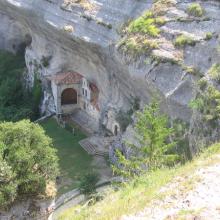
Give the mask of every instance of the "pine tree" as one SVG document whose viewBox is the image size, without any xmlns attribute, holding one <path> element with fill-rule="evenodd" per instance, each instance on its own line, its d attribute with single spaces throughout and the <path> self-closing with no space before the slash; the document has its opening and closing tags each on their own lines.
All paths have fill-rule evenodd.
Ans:
<svg viewBox="0 0 220 220">
<path fill-rule="evenodd" d="M 138 144 L 127 144 L 131 149 L 132 155 L 127 158 L 118 150 L 116 153 L 118 157 L 119 166 L 113 166 L 113 171 L 125 177 L 132 177 L 138 175 L 143 172 L 147 170 L 151 170 L 156 169 L 162 166 L 173 164 L 176 159 L 178 159 L 177 155 L 169 153 L 176 143 L 172 142 L 169 142 L 169 136 L 173 133 L 173 129 L 168 127 L 168 117 L 160 113 L 159 104 L 154 100 L 150 105 L 145 107 L 142 112 L 137 112 L 137 121 L 135 124 L 135 136 Z"/>
</svg>

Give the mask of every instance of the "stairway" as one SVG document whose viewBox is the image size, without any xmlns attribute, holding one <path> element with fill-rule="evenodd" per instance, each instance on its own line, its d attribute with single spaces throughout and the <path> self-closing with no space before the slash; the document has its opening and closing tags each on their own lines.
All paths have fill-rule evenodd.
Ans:
<svg viewBox="0 0 220 220">
<path fill-rule="evenodd" d="M 88 138 L 84 139 L 79 142 L 80 145 L 88 154 L 98 156 L 105 157 L 103 156 L 108 156 L 108 153 L 103 151 L 101 151 L 98 149 L 97 148 L 95 145 L 91 144 L 91 143 Z"/>
</svg>

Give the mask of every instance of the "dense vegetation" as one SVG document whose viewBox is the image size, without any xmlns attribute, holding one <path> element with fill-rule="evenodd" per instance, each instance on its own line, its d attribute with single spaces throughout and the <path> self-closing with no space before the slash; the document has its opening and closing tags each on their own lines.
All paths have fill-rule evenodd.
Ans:
<svg viewBox="0 0 220 220">
<path fill-rule="evenodd" d="M 58 161 L 55 149 L 52 148 L 52 140 L 46 136 L 44 130 L 37 124 L 32 123 L 26 119 L 16 123 L 8 122 L 0 123 L 0 209 L 12 203 L 15 199 L 27 196 L 34 196 L 39 195 L 54 196 L 55 192 L 54 183 L 55 179 L 58 174 Z M 50 189 L 48 192 L 48 187 L 50 184 Z"/>
<path fill-rule="evenodd" d="M 24 75 L 25 63 L 24 58 L 21 54 L 15 55 L 4 51 L 0 51 L 0 121 L 16 121 L 25 118 L 29 118 L 33 120 L 39 116 L 39 104 L 41 97 L 41 87 L 38 79 L 35 76 L 35 80 L 33 89 L 27 89 L 24 82 Z"/>
</svg>

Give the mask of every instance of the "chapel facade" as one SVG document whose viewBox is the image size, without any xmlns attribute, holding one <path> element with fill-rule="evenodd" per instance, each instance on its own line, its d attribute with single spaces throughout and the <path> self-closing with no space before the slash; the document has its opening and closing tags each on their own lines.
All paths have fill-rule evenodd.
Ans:
<svg viewBox="0 0 220 220">
<path fill-rule="evenodd" d="M 74 113 L 75 109 L 79 109 L 83 110 L 95 119 L 98 119 L 100 111 L 98 102 L 99 96 L 99 90 L 95 84 L 90 82 L 84 77 L 80 74 L 76 72 L 66 72 L 62 73 L 58 73 L 55 75 L 48 78 L 51 82 L 51 86 L 55 104 L 56 110 L 57 115 L 62 115 Z"/>
</svg>

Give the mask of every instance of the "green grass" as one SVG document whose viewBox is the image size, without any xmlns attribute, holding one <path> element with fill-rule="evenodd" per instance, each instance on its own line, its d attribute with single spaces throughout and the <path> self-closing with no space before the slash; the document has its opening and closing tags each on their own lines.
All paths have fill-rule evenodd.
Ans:
<svg viewBox="0 0 220 220">
<path fill-rule="evenodd" d="M 194 39 L 186 35 L 183 34 L 179 36 L 175 39 L 174 45 L 177 47 L 185 47 L 186 45 L 195 46 L 196 42 Z"/>
<path fill-rule="evenodd" d="M 209 69 L 208 73 L 211 78 L 212 79 L 218 82 L 219 84 L 220 82 L 220 63 L 215 63 L 217 64 L 213 64 L 211 68 Z"/>
<path fill-rule="evenodd" d="M 146 34 L 152 37 L 156 37 L 159 36 L 160 32 L 160 30 L 156 25 L 155 20 L 152 13 L 148 11 L 143 15 L 135 20 L 131 22 L 128 28 L 128 32 L 131 33 L 137 33 Z"/>
<path fill-rule="evenodd" d="M 139 178 L 135 181 L 129 183 L 124 187 L 115 192 L 114 190 L 110 191 L 108 195 L 101 201 L 92 206 L 78 206 L 67 209 L 60 215 L 59 220 L 82 220 L 86 219 L 107 220 L 120 219 L 121 215 L 126 215 L 133 214 L 141 210 L 145 207 L 148 206 L 151 201 L 155 199 L 163 199 L 167 195 L 172 195 L 173 191 L 172 189 L 164 193 L 160 193 L 159 189 L 165 185 L 173 181 L 175 177 L 184 177 L 185 181 L 180 185 L 185 191 L 193 189 L 194 184 L 188 176 L 192 175 L 198 168 L 208 166 L 220 162 L 218 157 L 214 155 L 219 154 L 220 150 L 220 144 L 215 144 L 209 148 L 204 151 L 201 155 L 196 157 L 193 161 L 189 162 L 182 166 L 178 166 L 171 169 L 161 169 L 153 172 L 147 173 Z M 194 182 L 198 181 L 196 177 Z"/>
<path fill-rule="evenodd" d="M 191 3 L 187 9 L 187 13 L 192 16 L 198 17 L 202 17 L 204 15 L 204 11 L 200 4 L 198 3 L 192 3 L 192 5 Z"/>
<path fill-rule="evenodd" d="M 78 142 L 86 137 L 79 129 L 75 128 L 75 133 L 74 135 L 69 131 L 60 127 L 54 118 L 50 118 L 42 123 L 41 124 L 46 131 L 46 134 L 53 139 L 54 145 L 58 152 L 59 161 L 62 180 L 64 181 L 61 187 L 58 191 L 58 195 L 59 195 L 75 188 L 78 187 L 79 182 L 79 178 L 96 168 L 91 165 L 93 158 L 80 146 Z"/>
<path fill-rule="evenodd" d="M 214 35 L 210 32 L 208 32 L 207 34 L 206 32 L 205 40 L 211 40 L 213 36 Z"/>
</svg>

